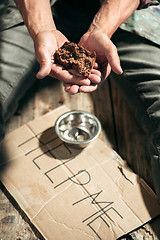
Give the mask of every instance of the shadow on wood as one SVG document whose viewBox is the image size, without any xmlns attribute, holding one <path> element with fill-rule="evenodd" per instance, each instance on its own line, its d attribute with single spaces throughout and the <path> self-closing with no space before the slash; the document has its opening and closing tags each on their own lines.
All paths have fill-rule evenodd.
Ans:
<svg viewBox="0 0 160 240">
<path fill-rule="evenodd" d="M 48 77 L 44 79 L 36 81 L 20 102 L 19 106 L 16 113 L 6 124 L 6 133 L 7 133 L 24 124 L 64 104 L 66 104 L 71 110 L 78 109 L 89 111 L 97 116 L 101 122 L 103 129 L 102 140 L 109 144 L 118 152 L 121 157 L 127 161 L 132 169 L 142 177 L 143 177 L 148 184 L 152 187 L 152 178 L 150 168 L 150 161 L 146 146 L 146 139 L 142 130 L 139 126 L 133 114 L 130 110 L 127 104 L 116 87 L 107 80 L 100 86 L 98 90 L 91 94 L 79 94 L 72 96 L 64 92 L 62 83 L 57 80 Z M 3 230 L 0 235 L 4 240 L 18 239 L 17 231 L 24 233 L 26 230 L 26 235 L 20 239 L 30 239 L 37 240 L 42 238 L 40 237 L 36 238 L 32 229 L 26 222 L 26 219 L 21 211 L 13 211 L 13 204 L 16 210 L 16 204 L 12 198 L 8 195 L 6 190 L 1 185 L 2 189 L 0 192 L 0 207 L 1 205 L 0 213 L 3 215 L 1 219 L 1 229 Z M 156 240 L 160 239 L 160 218 L 156 218 L 149 223 L 138 229 L 138 230 L 126 235 L 123 239 L 145 239 L 143 238 Z M 8 223 L 11 215 L 16 217 L 17 221 L 17 227 Z M 11 239 L 8 235 L 8 232 L 12 233 Z M 5 223 L 2 219 L 6 219 Z"/>
</svg>

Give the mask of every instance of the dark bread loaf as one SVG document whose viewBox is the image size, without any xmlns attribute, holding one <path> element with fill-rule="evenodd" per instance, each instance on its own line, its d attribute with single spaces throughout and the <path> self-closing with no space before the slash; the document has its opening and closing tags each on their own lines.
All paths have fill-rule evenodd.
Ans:
<svg viewBox="0 0 160 240">
<path fill-rule="evenodd" d="M 83 77 L 88 77 L 90 74 L 95 62 L 96 56 L 95 52 L 91 52 L 78 44 L 71 42 L 65 42 L 55 53 L 55 63 L 61 65 L 66 69 L 68 70 L 70 69 L 74 70 L 81 75 L 85 76 Z"/>
</svg>

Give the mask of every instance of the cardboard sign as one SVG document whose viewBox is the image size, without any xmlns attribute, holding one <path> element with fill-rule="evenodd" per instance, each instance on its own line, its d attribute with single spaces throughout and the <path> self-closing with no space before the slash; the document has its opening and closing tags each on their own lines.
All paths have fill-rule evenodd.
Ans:
<svg viewBox="0 0 160 240">
<path fill-rule="evenodd" d="M 73 239 L 80 240 L 89 240 L 97 239 L 110 240 L 115 239 L 131 231 L 145 223 L 160 213 L 160 208 L 156 196 L 143 180 L 131 171 L 126 164 L 113 149 L 107 146 L 99 139 L 91 143 L 84 149 L 75 149 L 69 147 L 56 136 L 54 129 L 54 124 L 56 120 L 60 115 L 69 110 L 63 106 L 19 128 L 7 135 L 2 146 L 3 152 L 3 156 L 1 156 L 1 180 L 10 193 L 30 219 L 30 220 L 46 239 L 51 240 L 69 240 Z"/>
</svg>

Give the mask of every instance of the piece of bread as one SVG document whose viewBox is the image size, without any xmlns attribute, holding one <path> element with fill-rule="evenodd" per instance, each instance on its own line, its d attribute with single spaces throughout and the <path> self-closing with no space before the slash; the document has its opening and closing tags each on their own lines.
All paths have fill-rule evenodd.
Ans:
<svg viewBox="0 0 160 240">
<path fill-rule="evenodd" d="M 82 75 L 87 78 L 90 75 L 91 71 L 93 68 L 96 58 L 96 54 L 95 52 L 91 52 L 78 44 L 71 42 L 65 42 L 55 53 L 54 59 L 55 57 L 55 63 L 61 65 L 66 69 L 68 70 L 70 69 L 78 73 L 78 75 Z"/>
</svg>

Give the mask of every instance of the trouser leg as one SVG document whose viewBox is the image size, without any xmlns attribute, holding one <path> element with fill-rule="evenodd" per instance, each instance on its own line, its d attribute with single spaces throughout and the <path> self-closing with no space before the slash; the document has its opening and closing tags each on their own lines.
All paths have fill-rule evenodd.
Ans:
<svg viewBox="0 0 160 240">
<path fill-rule="evenodd" d="M 14 113 L 17 107 L 19 101 L 26 91 L 32 84 L 36 77 L 37 66 L 34 53 L 34 49 L 33 42 L 27 31 L 26 27 L 22 24 L 21 24 L 8 29 L 4 30 L 0 32 L 0 142 L 4 135 L 4 129 L 6 120 Z"/>
<path fill-rule="evenodd" d="M 113 73 L 110 74 L 110 79 L 118 86 L 125 97 L 130 106 L 134 112 L 139 122 L 146 133 L 148 140 L 151 162 L 153 181 L 155 188 L 157 194 L 160 200 L 160 61 L 159 63 L 160 50 L 159 46 L 149 41 L 134 34 L 126 32 L 127 31 L 118 30 L 115 34 L 112 39 L 118 49 L 122 67 L 124 71 L 123 75 L 119 76 Z"/>
</svg>

